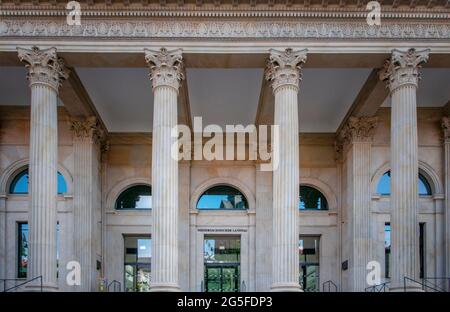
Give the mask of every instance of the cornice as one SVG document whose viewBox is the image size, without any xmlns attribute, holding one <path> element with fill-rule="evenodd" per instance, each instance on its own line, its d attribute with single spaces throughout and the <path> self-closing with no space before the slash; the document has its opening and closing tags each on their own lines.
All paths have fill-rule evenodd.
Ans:
<svg viewBox="0 0 450 312">
<path fill-rule="evenodd" d="M 193 4 L 186 4 L 182 6 L 174 5 L 163 6 L 156 4 L 145 5 L 141 4 L 125 5 L 121 3 L 109 5 L 101 4 L 89 5 L 81 3 L 82 17 L 90 18 L 97 17 L 105 18 L 110 17 L 149 17 L 172 18 L 284 18 L 345 19 L 366 18 L 369 11 L 363 6 L 352 5 L 340 6 L 329 6 L 325 7 L 317 6 L 312 7 L 301 5 L 292 6 L 280 5 L 271 6 L 265 5 L 256 6 L 244 5 L 237 6 L 229 5 L 216 6 L 212 4 L 204 4 L 200 6 Z M 412 8 L 408 6 L 396 7 L 385 5 L 382 9 L 380 17 L 384 19 L 450 19 L 450 8 L 443 6 L 432 7 L 420 6 Z M 30 4 L 19 5 L 11 4 L 0 4 L 0 16 L 32 16 L 49 17 L 66 16 L 68 11 L 62 4 L 53 5 L 43 4 L 38 5 Z"/>
</svg>

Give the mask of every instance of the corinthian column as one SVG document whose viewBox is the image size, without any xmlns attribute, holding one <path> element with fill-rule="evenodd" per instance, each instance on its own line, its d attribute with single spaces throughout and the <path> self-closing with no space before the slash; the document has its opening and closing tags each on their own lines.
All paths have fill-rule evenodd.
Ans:
<svg viewBox="0 0 450 312">
<path fill-rule="evenodd" d="M 44 290 L 52 290 L 57 288 L 56 263 L 56 226 L 57 220 L 56 216 L 57 176 L 57 150 L 58 146 L 57 137 L 57 107 L 58 89 L 62 80 L 67 78 L 68 74 L 61 60 L 57 56 L 55 47 L 44 50 L 34 47 L 30 50 L 18 48 L 19 59 L 26 64 L 31 91 L 30 160 L 29 166 L 31 207 L 29 219 L 29 273 L 28 278 L 42 276 Z"/>
<path fill-rule="evenodd" d="M 99 145 L 100 133 L 95 117 L 90 117 L 83 120 L 73 120 L 71 126 L 73 134 L 74 164 L 74 253 L 77 260 L 80 264 L 81 272 L 81 277 L 80 284 L 76 289 L 80 291 L 94 291 L 96 288 L 97 277 L 96 264 L 96 251 L 99 246 L 99 238 L 100 234 L 98 225 L 100 210 L 100 151 Z"/>
<path fill-rule="evenodd" d="M 384 68 L 380 73 L 380 78 L 386 81 L 390 90 L 391 100 L 391 218 L 392 240 L 392 276 L 390 289 L 394 291 L 403 290 L 404 277 L 416 280 L 419 278 L 419 246 L 418 242 L 419 232 L 419 227 L 417 214 L 418 210 L 418 150 L 417 127 L 416 94 L 419 78 L 419 71 L 420 65 L 428 60 L 428 50 L 420 51 L 412 49 L 406 51 L 393 50 L 391 57 L 386 63 Z M 418 283 L 407 283 L 407 289 L 412 290 L 417 289 Z"/>
<path fill-rule="evenodd" d="M 445 246 L 445 276 L 450 276 L 450 117 L 446 116 L 442 118 L 442 128 L 444 132 L 444 157 L 445 179 L 445 213 L 444 211 L 445 218 L 444 222 L 445 222 L 444 242 Z M 447 290 L 450 291 L 450 289 Z"/>
<path fill-rule="evenodd" d="M 344 158 L 347 165 L 345 167 L 347 180 L 345 192 L 346 205 L 349 211 L 346 215 L 345 223 L 347 236 L 345 242 L 349 244 L 350 276 L 348 289 L 352 291 L 362 291 L 369 286 L 366 282 L 366 276 L 367 272 L 366 267 L 369 261 L 373 260 L 372 249 L 374 245 L 372 241 L 372 236 L 370 230 L 370 204 L 371 200 L 370 195 L 371 171 L 371 146 L 373 133 L 377 123 L 377 117 L 350 117 L 347 124 L 343 128 L 339 136 L 339 142 L 343 147 Z"/>
<path fill-rule="evenodd" d="M 306 50 L 296 51 L 287 48 L 285 51 L 270 50 L 266 73 L 266 79 L 271 81 L 275 99 L 274 110 L 274 124 L 279 126 L 279 166 L 273 170 L 273 225 L 272 270 L 272 291 L 299 291 L 299 254 L 298 247 L 299 241 L 298 218 L 299 196 L 299 136 L 298 113 L 298 98 L 299 82 L 301 78 L 301 67 L 306 60 Z"/>
<path fill-rule="evenodd" d="M 184 78 L 182 56 L 181 50 L 168 51 L 163 48 L 159 51 L 145 50 L 145 59 L 149 66 L 154 95 L 154 109 L 152 143 L 152 249 L 152 269 L 151 290 L 156 291 L 179 291 L 178 272 L 178 164 L 171 154 L 171 147 L 177 140 L 171 136 L 171 131 L 177 124 L 177 98 L 180 81 Z"/>
</svg>

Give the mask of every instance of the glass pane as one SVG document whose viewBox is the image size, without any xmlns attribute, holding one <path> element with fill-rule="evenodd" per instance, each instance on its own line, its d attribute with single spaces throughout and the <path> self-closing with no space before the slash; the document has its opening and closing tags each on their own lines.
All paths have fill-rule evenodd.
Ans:
<svg viewBox="0 0 450 312">
<path fill-rule="evenodd" d="M 29 176 L 28 169 L 25 169 L 16 176 L 13 180 L 10 187 L 10 194 L 28 194 L 29 182 Z M 57 181 L 58 194 L 68 193 L 67 192 L 67 184 L 64 178 L 60 172 L 58 172 Z"/>
<path fill-rule="evenodd" d="M 137 239 L 137 244 L 138 248 L 137 250 L 138 254 L 137 258 L 139 263 L 151 263 L 151 240 L 149 239 Z"/>
<path fill-rule="evenodd" d="M 300 236 L 299 243 L 299 249 L 300 263 L 319 263 L 319 237 L 317 236 Z"/>
<path fill-rule="evenodd" d="M 28 224 L 26 223 L 19 223 L 18 226 L 18 272 L 17 274 L 18 278 L 26 278 L 27 274 L 28 258 Z"/>
<path fill-rule="evenodd" d="M 381 195 L 390 195 L 391 193 L 391 175 L 390 171 L 388 171 L 381 177 L 379 182 L 377 186 L 377 193 Z M 432 192 L 431 187 L 428 181 L 423 175 L 419 173 L 418 180 L 418 191 L 419 195 L 432 195 Z"/>
<path fill-rule="evenodd" d="M 210 236 L 209 238 L 205 238 L 204 245 L 204 257 L 205 263 L 238 263 L 240 260 L 240 238 L 220 237 L 215 238 Z"/>
<path fill-rule="evenodd" d="M 248 205 L 247 201 L 244 195 L 238 190 L 230 186 L 220 185 L 211 188 L 204 192 L 200 198 L 197 204 L 197 209 L 247 209 Z"/>
<path fill-rule="evenodd" d="M 377 193 L 381 195 L 390 195 L 390 171 L 384 173 L 379 182 L 377 186 Z"/>
<path fill-rule="evenodd" d="M 390 277 L 390 273 L 391 263 L 392 262 L 390 254 L 391 254 L 391 228 L 390 223 L 385 223 L 385 244 L 384 242 L 385 248 L 385 278 L 389 278 Z"/>
<path fill-rule="evenodd" d="M 58 173 L 57 180 L 58 194 L 62 194 L 67 193 L 67 185 L 65 180 L 63 176 L 59 171 Z"/>
<path fill-rule="evenodd" d="M 325 197 L 321 192 L 316 189 L 312 187 L 302 185 L 300 188 L 300 197 L 299 210 L 328 210 L 328 204 Z"/>
<path fill-rule="evenodd" d="M 125 275 L 124 279 L 125 291 L 145 292 L 150 290 L 151 270 L 151 237 L 126 236 L 124 238 L 125 260 L 124 267 Z"/>
<path fill-rule="evenodd" d="M 419 174 L 419 179 L 418 183 L 419 195 L 432 195 L 431 189 L 430 185 L 425 177 L 421 174 Z"/>
<path fill-rule="evenodd" d="M 28 170 L 24 170 L 16 176 L 11 184 L 10 191 L 11 194 L 26 194 L 28 193 L 28 189 L 29 179 Z"/>
<path fill-rule="evenodd" d="M 205 270 L 205 291 L 208 292 L 217 292 L 221 291 L 221 268 L 219 267 L 206 267 Z"/>
<path fill-rule="evenodd" d="M 129 265 L 125 265 L 125 291 L 127 292 L 131 292 L 135 291 L 135 266 Z"/>
<path fill-rule="evenodd" d="M 222 287 L 221 291 L 224 292 L 235 292 L 239 290 L 239 282 L 240 278 L 239 273 L 239 267 L 223 267 L 222 270 Z"/>
<path fill-rule="evenodd" d="M 150 289 L 150 278 L 151 274 L 150 266 L 146 265 L 141 265 L 141 264 L 137 266 L 136 283 L 136 291 L 139 292 L 148 292 Z"/>
<path fill-rule="evenodd" d="M 116 202 L 116 209 L 151 209 L 152 205 L 151 198 L 151 187 L 146 185 L 138 185 L 129 188 L 120 194 L 120 195 Z"/>
</svg>

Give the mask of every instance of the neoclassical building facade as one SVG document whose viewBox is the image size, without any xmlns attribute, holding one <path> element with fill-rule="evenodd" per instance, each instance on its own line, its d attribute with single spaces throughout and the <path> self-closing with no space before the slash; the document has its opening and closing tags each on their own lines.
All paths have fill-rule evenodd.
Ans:
<svg viewBox="0 0 450 312">
<path fill-rule="evenodd" d="M 268 0 L 168 1 L 81 1 L 80 24 L 75 24 L 65 1 L 4 1 L 0 1 L 0 280 L 5 291 L 169 291 L 226 292 L 269 291 L 449 291 L 450 265 L 450 12 L 448 0 L 382 2 L 379 24 L 369 23 L 367 1 Z M 227 131 L 227 125 L 243 125 L 245 141 L 234 140 L 242 131 Z M 190 131 L 178 151 L 179 126 Z M 253 152 L 266 143 L 270 158 Z M 214 157 L 197 157 L 207 149 Z M 218 140 L 223 128 L 227 139 Z"/>
</svg>

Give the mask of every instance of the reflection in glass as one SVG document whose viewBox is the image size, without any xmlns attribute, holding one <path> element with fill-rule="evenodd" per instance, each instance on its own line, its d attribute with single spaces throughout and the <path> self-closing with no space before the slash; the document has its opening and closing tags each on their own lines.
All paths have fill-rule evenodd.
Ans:
<svg viewBox="0 0 450 312">
<path fill-rule="evenodd" d="M 319 291 L 319 285 L 320 281 L 319 276 L 319 236 L 300 236 L 299 243 L 300 272 L 299 281 L 301 288 L 305 291 L 313 292 L 315 291 Z"/>
<path fill-rule="evenodd" d="M 220 236 L 214 237 L 206 236 L 204 242 L 204 290 L 207 292 L 238 292 L 240 289 L 240 237 Z"/>
<path fill-rule="evenodd" d="M 9 193 L 12 194 L 28 194 L 29 186 L 29 176 L 28 169 L 25 169 L 16 175 L 12 182 L 10 186 Z M 60 172 L 58 172 L 57 179 L 57 190 L 58 194 L 63 194 L 67 193 L 67 184 L 63 176 Z"/>
<path fill-rule="evenodd" d="M 144 237 L 126 236 L 124 239 L 125 255 L 124 272 L 125 276 L 124 277 L 125 291 L 130 292 L 146 292 L 150 290 L 151 272 L 151 257 L 152 253 L 151 248 L 151 241 L 150 237 L 142 236 Z"/>
<path fill-rule="evenodd" d="M 29 237 L 29 228 L 27 222 L 19 222 L 17 229 L 17 244 L 18 242 L 17 249 L 17 278 L 26 278 L 27 276 L 28 259 Z M 56 261 L 57 277 L 59 276 L 59 264 L 60 254 L 59 250 L 60 232 L 60 225 L 57 221 L 56 232 L 56 257 L 57 257 Z"/>
<path fill-rule="evenodd" d="M 328 210 L 328 205 L 327 201 L 325 197 L 321 192 L 314 188 L 309 186 L 301 185 L 300 188 L 300 197 L 299 210 Z"/>
<path fill-rule="evenodd" d="M 385 223 L 385 231 L 384 229 L 385 237 L 384 247 L 385 249 L 385 278 L 389 278 L 390 276 L 390 270 L 392 262 L 391 255 L 391 228 L 390 223 Z"/>
<path fill-rule="evenodd" d="M 381 195 L 387 196 L 391 194 L 391 172 L 387 170 L 380 179 L 377 186 L 377 193 Z M 423 174 L 419 173 L 418 180 L 418 191 L 419 195 L 423 196 L 427 196 L 432 195 L 432 190 L 430 185 L 428 181 Z"/>
<path fill-rule="evenodd" d="M 116 209 L 152 209 L 151 191 L 151 187 L 146 185 L 136 185 L 127 189 L 120 194 L 116 202 Z"/>
<path fill-rule="evenodd" d="M 204 192 L 200 198 L 197 204 L 197 209 L 247 209 L 248 207 L 247 199 L 245 197 L 240 191 L 230 186 L 224 185 L 219 185 L 211 188 Z"/>
<path fill-rule="evenodd" d="M 17 273 L 17 277 L 20 278 L 26 278 L 27 274 L 28 260 L 28 224 L 26 223 L 18 223 L 18 255 L 17 260 L 18 258 L 17 268 L 18 266 Z"/>
</svg>

